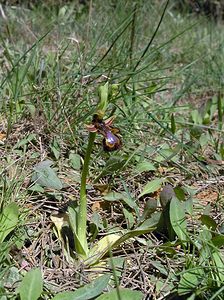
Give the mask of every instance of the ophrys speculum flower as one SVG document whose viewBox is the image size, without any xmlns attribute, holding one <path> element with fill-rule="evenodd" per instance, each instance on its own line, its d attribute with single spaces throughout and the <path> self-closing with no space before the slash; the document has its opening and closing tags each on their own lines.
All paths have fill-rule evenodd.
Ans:
<svg viewBox="0 0 224 300">
<path fill-rule="evenodd" d="M 93 120 L 91 125 L 87 125 L 87 129 L 91 132 L 96 132 L 101 134 L 104 136 L 103 143 L 103 147 L 105 151 L 114 151 L 120 149 L 122 144 L 121 139 L 119 135 L 120 131 L 118 128 L 112 126 L 115 117 L 113 116 L 108 119 L 104 121 L 98 114 L 93 115 Z"/>
</svg>

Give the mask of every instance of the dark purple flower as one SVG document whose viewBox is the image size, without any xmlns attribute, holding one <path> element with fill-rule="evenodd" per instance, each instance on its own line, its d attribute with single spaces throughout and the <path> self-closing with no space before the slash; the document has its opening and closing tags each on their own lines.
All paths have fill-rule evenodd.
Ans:
<svg viewBox="0 0 224 300">
<path fill-rule="evenodd" d="M 118 135 L 120 131 L 119 130 L 119 129 L 112 126 L 112 123 L 114 119 L 114 116 L 104 121 L 96 115 L 94 115 L 93 119 L 92 124 L 87 126 L 87 129 L 91 132 L 97 132 L 103 135 L 104 136 L 103 143 L 103 147 L 105 151 L 112 151 L 120 149 L 122 144 L 121 141 L 120 137 Z"/>
</svg>

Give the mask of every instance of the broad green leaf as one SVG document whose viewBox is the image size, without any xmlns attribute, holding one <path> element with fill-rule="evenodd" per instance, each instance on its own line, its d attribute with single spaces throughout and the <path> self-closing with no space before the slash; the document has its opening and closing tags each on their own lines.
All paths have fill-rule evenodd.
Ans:
<svg viewBox="0 0 224 300">
<path fill-rule="evenodd" d="M 18 222 L 18 218 L 19 214 L 18 207 L 16 203 L 12 203 L 10 204 L 4 208 L 0 215 L 0 243 L 2 243 L 9 233 L 14 230 Z"/>
<path fill-rule="evenodd" d="M 20 299 L 23 300 L 37 300 L 40 296 L 43 290 L 43 282 L 41 270 L 38 268 L 37 268 L 29 271 L 24 277 L 20 285 L 19 289 Z"/>
<path fill-rule="evenodd" d="M 224 246 L 224 235 L 218 235 L 216 236 L 211 240 L 214 245 L 219 248 L 223 246 Z"/>
<path fill-rule="evenodd" d="M 59 140 L 56 138 L 55 137 L 50 145 L 50 148 L 56 159 L 57 160 L 59 159 L 61 150 L 60 149 L 60 140 Z"/>
<path fill-rule="evenodd" d="M 211 244 L 212 234 L 210 230 L 204 225 L 202 225 L 198 236 L 195 240 L 194 242 L 197 247 L 199 251 L 199 257 L 198 264 L 201 265 L 201 266 L 206 264 L 207 267 L 207 261 L 210 260 L 211 256 Z"/>
<path fill-rule="evenodd" d="M 142 292 L 138 291 L 134 291 L 129 289 L 121 288 L 119 288 L 119 294 L 118 296 L 118 291 L 115 289 L 110 292 L 104 294 L 98 297 L 96 300 L 141 300 L 143 299 L 143 295 Z"/>
<path fill-rule="evenodd" d="M 178 294 L 181 295 L 187 294 L 195 290 L 200 283 L 202 279 L 205 275 L 204 274 L 203 269 L 199 268 L 194 268 L 196 269 L 192 269 L 188 270 L 182 275 L 178 285 Z"/>
<path fill-rule="evenodd" d="M 159 153 L 155 158 L 154 160 L 157 162 L 170 161 L 176 162 L 178 159 L 178 154 L 180 150 L 180 146 L 177 145 L 176 147 L 172 149 L 172 148 L 169 147 L 171 146 L 167 146 L 167 148 L 162 148 L 159 152 Z"/>
<path fill-rule="evenodd" d="M 200 218 L 201 222 L 209 228 L 207 229 L 213 229 L 211 230 L 215 231 L 217 227 L 216 221 L 215 223 L 214 219 L 207 215 L 202 215 Z"/>
<path fill-rule="evenodd" d="M 191 111 L 191 115 L 192 121 L 196 124 L 202 124 L 202 118 L 198 110 L 199 109 L 196 109 Z"/>
<path fill-rule="evenodd" d="M 164 289 L 163 288 L 165 284 L 165 280 L 163 280 L 159 278 L 155 281 L 155 291 L 158 293 L 160 293 L 161 289 L 163 290 L 164 293 Z"/>
<path fill-rule="evenodd" d="M 135 235 L 137 235 L 137 233 L 141 234 L 143 234 L 152 231 L 157 227 L 159 220 L 161 216 L 161 212 L 155 212 L 139 226 L 132 230 L 132 233 L 136 233 Z"/>
<path fill-rule="evenodd" d="M 154 192 L 158 190 L 161 186 L 164 181 L 164 179 L 162 179 L 158 178 L 160 179 L 155 179 L 147 183 L 143 189 L 143 191 L 139 196 L 139 198 L 145 195 L 145 194 L 149 194 Z"/>
<path fill-rule="evenodd" d="M 44 193 L 44 189 L 38 184 L 35 184 L 28 188 L 29 191 L 34 192 Z"/>
<path fill-rule="evenodd" d="M 136 214 L 139 214 L 139 208 L 137 204 L 135 199 L 134 198 L 133 199 L 131 195 L 127 193 L 123 193 L 123 197 L 122 201 L 126 203 L 130 208 L 134 209 Z"/>
<path fill-rule="evenodd" d="M 173 189 L 177 198 L 180 200 L 184 201 L 185 199 L 185 193 L 184 189 L 178 186 Z"/>
<path fill-rule="evenodd" d="M 114 192 L 110 192 L 104 196 L 103 199 L 107 201 L 115 201 L 122 200 L 124 197 L 122 193 Z"/>
<path fill-rule="evenodd" d="M 59 178 L 58 178 L 56 173 L 51 167 L 52 162 L 48 160 L 45 161 L 40 163 L 36 165 L 34 169 L 34 173 L 32 177 L 32 181 L 40 185 L 41 186 L 53 189 L 58 189 L 58 190 L 62 189 L 63 186 Z"/>
<path fill-rule="evenodd" d="M 174 195 L 171 200 L 170 207 L 170 219 L 173 229 L 181 241 L 186 241 L 187 239 L 187 224 L 185 215 L 184 202 L 179 201 Z"/>
<path fill-rule="evenodd" d="M 101 215 L 96 211 L 95 213 L 94 211 L 91 217 L 91 223 L 95 224 L 96 227 L 101 229 L 103 230 L 105 229 L 103 225 L 103 221 Z"/>
<path fill-rule="evenodd" d="M 211 214 L 213 209 L 210 203 L 204 207 L 203 214 L 206 215 L 210 215 Z"/>
<path fill-rule="evenodd" d="M 158 247 L 157 251 L 160 253 L 165 253 L 171 257 L 175 257 L 177 253 L 176 248 L 177 244 L 178 245 L 180 244 L 175 241 L 170 242 L 170 241 L 166 243 L 165 243 Z"/>
<path fill-rule="evenodd" d="M 80 170 L 81 166 L 81 159 L 80 155 L 72 152 L 69 155 L 69 161 L 72 168 L 76 170 Z"/>
<path fill-rule="evenodd" d="M 210 230 L 209 230 L 207 226 L 202 225 L 200 229 L 199 234 L 197 238 L 198 240 L 201 244 L 202 245 L 206 245 L 210 243 L 208 242 L 210 242 L 212 238 L 212 234 Z"/>
<path fill-rule="evenodd" d="M 211 140 L 211 138 L 209 134 L 208 133 L 204 133 L 200 136 L 199 141 L 200 145 L 202 148 L 206 146 Z"/>
<path fill-rule="evenodd" d="M 107 274 L 109 275 L 103 275 L 96 279 L 92 282 L 90 284 L 86 284 L 86 285 L 80 288 L 73 292 L 63 292 L 56 295 L 52 300 L 85 300 L 92 299 L 100 295 L 107 286 L 110 279 L 111 275 Z"/>
<path fill-rule="evenodd" d="M 149 219 L 145 220 L 142 224 L 134 229 L 124 232 L 122 236 L 114 243 L 113 248 L 114 248 L 120 245 L 131 238 L 145 234 L 155 230 L 158 224 L 161 214 L 160 212 L 157 212 L 153 214 L 152 215 Z"/>
<path fill-rule="evenodd" d="M 136 164 L 135 170 L 140 173 L 150 171 L 155 171 L 156 169 L 154 165 L 151 162 L 145 161 L 143 162 L 142 162 L 137 165 Z"/>
<path fill-rule="evenodd" d="M 116 192 L 110 192 L 104 196 L 103 199 L 107 201 L 119 201 L 119 200 L 124 202 L 131 208 L 136 210 L 138 207 L 136 203 L 128 193 L 124 192 L 120 193 Z"/>
<path fill-rule="evenodd" d="M 50 148 L 52 152 L 53 153 L 55 158 L 57 159 L 55 160 L 58 160 L 60 156 L 60 148 L 56 147 L 58 146 L 51 145 Z"/>
<path fill-rule="evenodd" d="M 192 139 L 194 138 L 198 140 L 199 140 L 202 133 L 203 132 L 201 127 L 199 126 L 194 125 L 190 130 L 190 134 Z M 194 147 L 198 147 L 200 145 L 194 145 Z M 195 148 L 192 148 L 192 150 L 195 150 Z"/>
<path fill-rule="evenodd" d="M 127 223 L 127 228 L 130 229 L 133 227 L 135 221 L 132 213 L 130 212 L 125 208 L 123 208 L 123 213 Z"/>
</svg>

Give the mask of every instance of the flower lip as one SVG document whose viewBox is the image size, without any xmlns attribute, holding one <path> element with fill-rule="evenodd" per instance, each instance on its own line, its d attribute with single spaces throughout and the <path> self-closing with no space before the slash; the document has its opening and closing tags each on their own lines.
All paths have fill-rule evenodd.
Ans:
<svg viewBox="0 0 224 300">
<path fill-rule="evenodd" d="M 114 131 L 113 127 L 111 130 L 106 130 L 108 131 L 104 133 L 103 146 L 105 151 L 112 151 L 120 149 L 122 144 L 121 141 L 120 137 L 113 133 L 113 129 Z"/>
<path fill-rule="evenodd" d="M 105 138 L 107 143 L 112 144 L 116 143 L 118 138 L 119 137 L 117 137 L 110 131 L 109 130 L 106 134 L 106 138 Z"/>
</svg>

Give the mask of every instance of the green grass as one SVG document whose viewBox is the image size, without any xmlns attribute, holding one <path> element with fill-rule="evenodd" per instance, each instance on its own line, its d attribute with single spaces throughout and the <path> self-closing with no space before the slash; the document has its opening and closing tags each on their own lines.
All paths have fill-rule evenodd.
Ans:
<svg viewBox="0 0 224 300">
<path fill-rule="evenodd" d="M 109 268 L 114 279 L 104 291 L 120 287 L 141 291 L 146 299 L 174 299 L 175 295 L 184 299 L 223 299 L 224 260 L 223 255 L 223 221 L 224 191 L 223 164 L 224 157 L 223 122 L 224 110 L 223 77 L 224 25 L 201 16 L 181 14 L 169 4 L 158 30 L 156 31 L 166 3 L 162 1 L 113 1 L 95 0 L 83 5 L 77 2 L 58 5 L 39 4 L 30 8 L 20 5 L 2 6 L 5 17 L 0 19 L 0 86 L 1 156 L 0 175 L 1 206 L 0 257 L 0 294 L 3 299 L 17 299 L 21 280 L 30 269 L 40 267 L 44 278 L 42 299 L 50 299 L 59 292 L 78 288 L 94 280 L 94 270 L 88 270 L 75 260 L 69 233 L 56 230 L 54 216 L 64 218 L 68 204 L 79 200 L 80 176 L 89 135 L 84 124 L 90 124 L 98 101 L 98 88 L 108 80 L 110 84 L 117 84 L 106 115 L 116 115 L 115 126 L 121 129 L 123 148 L 117 152 L 104 153 L 101 143 L 102 137 L 97 136 L 93 152 L 88 182 L 88 240 L 93 242 L 108 233 L 126 229 L 131 230 L 151 215 L 154 210 L 161 211 L 164 218 L 153 233 L 143 235 L 111 252 L 114 260 Z M 177 213 L 162 208 L 160 190 L 168 183 L 172 184 L 179 199 Z M 48 159 L 53 162 L 51 169 L 57 178 L 51 184 L 33 179 L 34 166 Z M 6 208 L 16 202 L 16 207 L 9 209 L 16 223 L 10 225 L 4 217 Z M 163 182 L 154 189 L 149 184 L 150 190 L 141 197 L 146 184 L 160 178 Z M 184 215 L 186 226 L 178 221 L 178 212 Z M 93 205 L 100 205 L 100 211 L 96 210 Z M 103 199 L 112 196 L 111 202 Z M 118 193 L 106 195 L 112 191 Z"/>
</svg>

